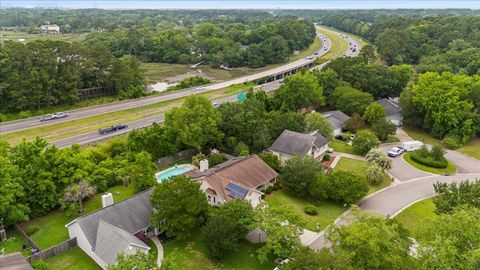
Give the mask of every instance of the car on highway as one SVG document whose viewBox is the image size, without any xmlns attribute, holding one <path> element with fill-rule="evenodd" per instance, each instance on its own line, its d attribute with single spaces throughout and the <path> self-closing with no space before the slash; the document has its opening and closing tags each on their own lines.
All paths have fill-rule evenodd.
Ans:
<svg viewBox="0 0 480 270">
<path fill-rule="evenodd" d="M 64 118 L 70 116 L 66 113 L 62 112 L 55 112 L 57 113 L 43 115 L 40 119 L 40 121 L 48 121 L 56 119 Z"/>
<path fill-rule="evenodd" d="M 404 148 L 400 147 L 394 147 L 390 149 L 387 154 L 390 157 L 396 157 L 400 155 L 405 152 Z"/>
<path fill-rule="evenodd" d="M 57 112 L 52 115 L 56 118 L 54 119 L 57 119 L 64 118 L 69 116 L 69 114 L 67 113 L 61 112 Z"/>
<path fill-rule="evenodd" d="M 98 130 L 100 134 L 105 134 L 109 133 L 123 129 L 125 129 L 129 127 L 125 124 L 116 124 L 118 125 L 114 125 L 107 127 L 100 128 L 99 130 Z"/>
<path fill-rule="evenodd" d="M 53 114 L 46 114 L 48 115 L 43 115 L 40 119 L 40 121 L 45 121 L 54 120 L 55 118 Z"/>
<path fill-rule="evenodd" d="M 314 58 L 314 56 L 309 56 L 305 58 L 308 60 L 313 60 Z"/>
</svg>

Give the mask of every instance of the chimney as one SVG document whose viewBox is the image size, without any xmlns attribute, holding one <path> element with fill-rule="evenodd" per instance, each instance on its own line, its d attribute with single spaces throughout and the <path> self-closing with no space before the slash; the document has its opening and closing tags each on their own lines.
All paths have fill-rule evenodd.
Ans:
<svg viewBox="0 0 480 270">
<path fill-rule="evenodd" d="M 102 206 L 103 208 L 113 204 L 113 197 L 111 193 L 104 193 L 106 194 L 102 195 Z"/>
<path fill-rule="evenodd" d="M 209 167 L 208 160 L 206 159 L 202 160 L 201 159 L 199 166 L 200 164 L 200 172 L 203 172 L 209 169 Z"/>
</svg>

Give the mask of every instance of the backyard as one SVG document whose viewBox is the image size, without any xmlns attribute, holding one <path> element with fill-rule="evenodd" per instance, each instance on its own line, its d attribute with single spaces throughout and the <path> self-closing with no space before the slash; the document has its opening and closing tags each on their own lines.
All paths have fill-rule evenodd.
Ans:
<svg viewBox="0 0 480 270">
<path fill-rule="evenodd" d="M 412 205 L 403 211 L 395 217 L 395 220 L 402 224 L 405 229 L 409 232 L 412 237 L 416 238 L 420 238 L 420 231 L 426 219 L 436 217 L 435 210 L 435 206 L 432 198 L 429 198 L 418 202 Z"/>
<path fill-rule="evenodd" d="M 336 152 L 340 152 L 350 154 L 357 155 L 357 154 L 352 146 L 346 143 L 335 139 L 329 142 L 329 147 L 330 147 Z"/>
<path fill-rule="evenodd" d="M 342 170 L 352 172 L 357 174 L 363 177 L 365 177 L 368 167 L 368 165 L 366 161 L 354 159 L 343 157 L 341 157 L 341 158 L 334 169 L 335 170 Z M 377 191 L 390 185 L 391 184 L 391 180 L 387 174 L 385 174 L 384 180 L 378 185 L 374 185 L 368 184 L 369 188 L 369 194 L 373 193 Z"/>
<path fill-rule="evenodd" d="M 257 244 L 252 244 L 245 240 L 241 244 L 239 250 L 234 252 L 223 259 L 219 261 L 211 259 L 206 256 L 206 249 L 200 239 L 200 234 L 196 234 L 194 237 L 188 240 L 184 241 L 175 240 L 163 245 L 165 257 L 166 260 L 170 260 L 178 269 L 186 269 L 207 270 L 218 269 L 241 270 L 272 270 L 275 266 L 271 261 L 261 264 L 257 257 L 256 250 L 261 246 Z"/>
<path fill-rule="evenodd" d="M 51 269 L 60 270 L 100 270 L 101 268 L 85 253 L 78 247 L 69 250 L 57 256 L 49 258 L 50 259 L 45 260 L 46 265 Z"/>
<path fill-rule="evenodd" d="M 284 190 L 280 190 L 266 196 L 265 200 L 269 207 L 275 209 L 275 211 L 283 211 L 294 214 L 305 224 L 304 227 L 309 230 L 314 231 L 319 231 L 323 229 L 334 222 L 336 218 L 342 214 L 347 208 L 337 203 L 326 201 L 313 201 L 298 197 Z M 304 210 L 306 206 L 312 206 L 317 209 L 318 215 L 313 216 L 305 213 Z"/>
<path fill-rule="evenodd" d="M 31 225 L 37 226 L 39 229 L 30 236 L 42 250 L 52 246 L 60 243 L 68 239 L 68 232 L 65 225 L 74 219 L 80 216 L 68 216 L 67 213 L 60 209 L 57 209 L 44 216 L 38 217 L 19 225 L 25 230 Z M 132 184 L 127 188 L 121 185 L 110 188 L 108 191 L 114 195 L 114 201 L 117 202 L 134 194 L 134 188 Z M 85 208 L 83 215 L 85 215 L 101 208 L 102 207 L 101 200 L 101 195 L 104 193 L 100 193 L 93 197 L 84 204 Z M 116 191 L 120 193 L 119 195 L 115 195 Z"/>
<path fill-rule="evenodd" d="M 28 249 L 22 252 L 22 246 L 25 242 L 21 236 L 13 229 L 11 229 L 6 232 L 7 234 L 7 238 L 9 238 L 5 241 L 0 241 L 0 255 L 12 253 L 19 252 L 23 253 L 24 256 L 28 256 L 30 255 L 30 251 Z"/>
</svg>

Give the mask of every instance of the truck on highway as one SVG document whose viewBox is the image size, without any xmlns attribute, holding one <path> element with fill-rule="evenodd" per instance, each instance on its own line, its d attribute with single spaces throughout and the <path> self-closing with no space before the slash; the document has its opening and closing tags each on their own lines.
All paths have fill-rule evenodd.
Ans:
<svg viewBox="0 0 480 270">
<path fill-rule="evenodd" d="M 422 142 L 418 141 L 408 141 L 403 143 L 402 148 L 407 152 L 419 150 L 424 144 Z"/>
</svg>

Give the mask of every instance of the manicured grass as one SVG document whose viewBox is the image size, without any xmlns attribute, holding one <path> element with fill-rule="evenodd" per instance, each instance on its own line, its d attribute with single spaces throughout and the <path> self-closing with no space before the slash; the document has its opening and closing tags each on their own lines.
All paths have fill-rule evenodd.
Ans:
<svg viewBox="0 0 480 270">
<path fill-rule="evenodd" d="M 317 29 L 322 33 L 329 37 L 332 43 L 332 45 L 330 51 L 321 57 L 320 56 L 320 60 L 330 60 L 341 56 L 347 51 L 349 46 L 347 42 L 337 35 L 331 30 L 323 26 L 317 26 Z"/>
<path fill-rule="evenodd" d="M 432 144 L 430 145 L 440 144 L 440 140 L 436 139 L 431 136 L 426 132 L 422 130 L 417 128 L 408 127 L 404 127 L 402 128 L 412 139 L 420 141 L 426 144 Z"/>
<path fill-rule="evenodd" d="M 218 269 L 241 270 L 271 270 L 276 266 L 271 262 L 266 262 L 262 264 L 258 261 L 256 251 L 261 246 L 256 244 L 252 244 L 244 240 L 239 249 L 220 261 L 211 259 L 206 256 L 206 248 L 200 240 L 200 235 L 198 232 L 193 238 L 185 241 L 175 240 L 163 245 L 166 260 L 170 259 L 177 269 L 215 270 Z"/>
<path fill-rule="evenodd" d="M 49 269 L 62 270 L 97 270 L 101 269 L 91 258 L 78 247 L 69 250 L 57 256 L 52 257 L 46 260 L 45 261 Z"/>
<path fill-rule="evenodd" d="M 29 225 L 34 224 L 41 228 L 30 236 L 42 250 L 60 243 L 68 239 L 68 232 L 65 226 L 68 223 L 81 215 L 68 216 L 63 210 L 57 209 L 44 216 L 38 217 L 19 225 L 25 230 Z M 133 184 L 126 188 L 122 185 L 119 186 L 113 187 L 107 191 L 111 192 L 114 196 L 114 203 L 133 195 L 134 191 Z M 84 203 L 85 210 L 82 215 L 85 215 L 101 208 L 101 194 L 97 194 L 89 200 Z M 116 196 L 114 195 L 117 190 L 120 194 Z"/>
<path fill-rule="evenodd" d="M 397 137 L 393 135 L 388 135 L 387 141 L 386 139 L 383 143 L 387 143 L 400 142 L 400 139 Z"/>
<path fill-rule="evenodd" d="M 340 152 L 349 154 L 358 155 L 352 146 L 346 143 L 335 139 L 330 142 L 329 145 L 335 152 Z"/>
<path fill-rule="evenodd" d="M 289 59 L 289 61 L 295 61 L 306 57 L 310 55 L 312 55 L 316 52 L 319 51 L 322 46 L 322 43 L 319 38 L 315 38 L 314 42 L 306 49 L 302 50 L 298 55 L 292 55 Z"/>
<path fill-rule="evenodd" d="M 334 222 L 336 218 L 342 214 L 347 209 L 339 204 L 333 202 L 325 201 L 317 202 L 303 198 L 300 198 L 286 191 L 282 190 L 266 196 L 265 200 L 269 206 L 269 207 L 279 209 L 284 209 L 294 214 L 300 218 L 303 223 L 305 223 L 304 227 L 309 230 L 314 231 L 319 231 L 323 229 Z M 316 208 L 319 214 L 315 216 L 308 215 L 303 211 L 306 206 L 312 206 Z"/>
<path fill-rule="evenodd" d="M 148 246 L 151 248 L 149 252 L 156 260 L 158 256 L 158 249 L 154 242 L 151 240 L 149 240 Z"/>
<path fill-rule="evenodd" d="M 26 43 L 27 42 L 38 40 L 52 40 L 70 42 L 79 42 L 83 40 L 86 34 L 34 34 L 30 34 L 25 32 L 17 31 L 18 32 L 10 31 L 2 31 L 3 36 L 3 40 L 9 40 L 18 41 L 18 39 L 26 39 Z"/>
<path fill-rule="evenodd" d="M 420 229 L 428 218 L 432 218 L 436 216 L 435 212 L 435 206 L 431 197 L 427 199 L 423 200 L 416 203 L 407 208 L 397 215 L 395 218 L 410 234 L 413 237 L 417 239 L 420 238 Z"/>
<path fill-rule="evenodd" d="M 446 173 L 451 174 L 455 173 L 456 169 L 456 167 L 453 163 L 449 162 L 447 167 L 442 169 L 443 168 L 435 168 L 426 166 L 422 164 L 416 162 L 411 159 L 410 154 L 412 153 L 407 153 L 403 155 L 404 160 L 411 165 L 418 169 L 428 172 L 436 174 L 442 174 Z"/>
<path fill-rule="evenodd" d="M 4 253 L 7 254 L 11 253 L 20 252 L 24 254 L 24 256 L 26 256 L 30 255 L 30 252 L 28 246 L 26 250 L 22 252 L 22 246 L 25 242 L 21 236 L 13 229 L 9 229 L 11 230 L 7 230 L 7 240 L 5 241 L 0 241 L 0 250 L 1 252 L 3 248 Z"/>
<path fill-rule="evenodd" d="M 340 170 L 352 172 L 365 178 L 368 167 L 367 161 L 353 159 L 349 158 L 341 157 L 341 158 L 335 167 L 334 170 Z M 387 174 L 386 173 L 384 179 L 380 184 L 376 185 L 372 185 L 368 183 L 369 189 L 368 195 L 375 192 L 390 185 L 391 184 L 391 180 Z"/>
<path fill-rule="evenodd" d="M 458 151 L 475 158 L 478 159 L 480 159 L 480 138 L 473 138 L 464 146 L 458 149 Z"/>
</svg>

